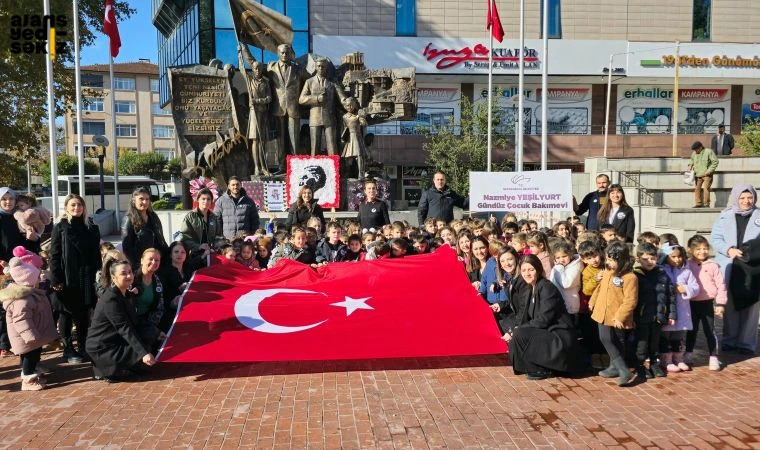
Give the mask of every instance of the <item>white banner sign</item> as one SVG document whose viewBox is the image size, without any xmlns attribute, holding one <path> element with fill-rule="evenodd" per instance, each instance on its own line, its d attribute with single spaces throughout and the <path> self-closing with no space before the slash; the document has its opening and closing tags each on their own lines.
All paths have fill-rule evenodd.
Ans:
<svg viewBox="0 0 760 450">
<path fill-rule="evenodd" d="M 535 211 L 572 211 L 572 188 L 571 171 L 567 169 L 557 170 L 521 172 L 470 172 L 470 210 L 478 212 L 485 211 L 510 211 L 514 212 Z"/>
</svg>

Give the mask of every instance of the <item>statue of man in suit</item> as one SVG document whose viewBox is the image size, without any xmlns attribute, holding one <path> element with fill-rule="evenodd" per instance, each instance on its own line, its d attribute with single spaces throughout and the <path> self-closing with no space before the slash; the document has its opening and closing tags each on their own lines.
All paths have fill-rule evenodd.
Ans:
<svg viewBox="0 0 760 450">
<path fill-rule="evenodd" d="M 299 104 L 310 107 L 309 120 L 311 147 L 311 155 L 314 156 L 319 148 L 324 134 L 328 155 L 336 155 L 337 141 L 337 128 L 338 124 L 336 116 L 338 103 L 347 98 L 341 87 L 327 79 L 328 61 L 324 59 L 316 60 L 316 74 L 305 82 L 299 98 Z"/>
<path fill-rule="evenodd" d="M 278 61 L 268 63 L 267 69 L 275 99 L 271 102 L 271 111 L 278 135 L 278 170 L 285 173 L 285 156 L 290 143 L 290 154 L 296 154 L 299 146 L 300 115 L 298 97 L 301 90 L 301 85 L 305 78 L 305 73 L 301 67 L 293 61 L 293 52 L 291 46 L 287 44 L 278 45 Z"/>
</svg>

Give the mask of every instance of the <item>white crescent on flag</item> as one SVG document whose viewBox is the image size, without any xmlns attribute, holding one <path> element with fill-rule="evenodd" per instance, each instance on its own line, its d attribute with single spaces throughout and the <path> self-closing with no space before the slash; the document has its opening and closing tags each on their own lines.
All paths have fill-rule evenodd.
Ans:
<svg viewBox="0 0 760 450">
<path fill-rule="evenodd" d="M 234 310 L 237 318 L 242 324 L 249 328 L 260 332 L 277 334 L 292 333 L 307 330 L 319 326 L 328 320 L 325 320 L 308 325 L 293 327 L 284 326 L 271 323 L 262 317 L 259 308 L 260 303 L 268 298 L 281 293 L 320 294 L 313 291 L 294 289 L 286 289 L 275 289 L 253 290 L 242 296 L 236 301 Z"/>
</svg>

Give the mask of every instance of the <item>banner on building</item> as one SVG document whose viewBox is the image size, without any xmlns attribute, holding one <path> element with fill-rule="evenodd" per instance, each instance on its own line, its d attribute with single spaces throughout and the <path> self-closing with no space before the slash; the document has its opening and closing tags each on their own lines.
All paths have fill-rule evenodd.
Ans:
<svg viewBox="0 0 760 450">
<path fill-rule="evenodd" d="M 592 91 L 590 85 L 555 85 L 548 89 L 548 134 L 580 135 L 591 134 L 591 119 Z M 494 128 L 497 134 L 514 134 L 517 115 L 518 85 L 496 85 L 492 88 L 499 107 L 500 123 Z M 542 94 L 541 89 L 538 85 L 524 87 L 524 98 L 523 121 L 525 134 L 541 134 L 541 106 Z M 475 84 L 475 91 L 476 103 L 486 104 L 488 96 L 488 90 L 487 85 Z"/>
<path fill-rule="evenodd" d="M 557 170 L 522 172 L 470 172 L 470 210 L 478 212 L 489 211 L 510 211 L 515 212 L 538 211 L 573 211 L 571 170 L 567 169 Z"/>
<path fill-rule="evenodd" d="M 742 123 L 745 124 L 752 120 L 760 119 L 760 86 L 744 86 L 743 91 L 742 114 Z M 737 132 L 733 130 L 729 130 L 729 132 Z"/>
<path fill-rule="evenodd" d="M 617 134 L 672 134 L 672 123 L 674 116 L 674 91 L 672 86 L 622 86 L 618 87 L 617 118 Z M 731 94 L 729 86 L 685 86 L 679 89 L 678 134 L 716 134 L 718 125 L 730 123 Z"/>
</svg>

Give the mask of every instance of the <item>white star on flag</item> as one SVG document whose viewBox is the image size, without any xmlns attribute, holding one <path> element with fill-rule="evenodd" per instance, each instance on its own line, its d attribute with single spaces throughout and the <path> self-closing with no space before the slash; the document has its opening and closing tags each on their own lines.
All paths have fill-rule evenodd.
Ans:
<svg viewBox="0 0 760 450">
<path fill-rule="evenodd" d="M 346 308 L 346 316 L 350 316 L 352 313 L 358 309 L 362 309 L 373 310 L 373 307 L 364 303 L 372 297 L 361 298 L 355 299 L 345 295 L 345 301 L 341 302 L 332 303 L 331 306 L 337 306 Z"/>
</svg>

